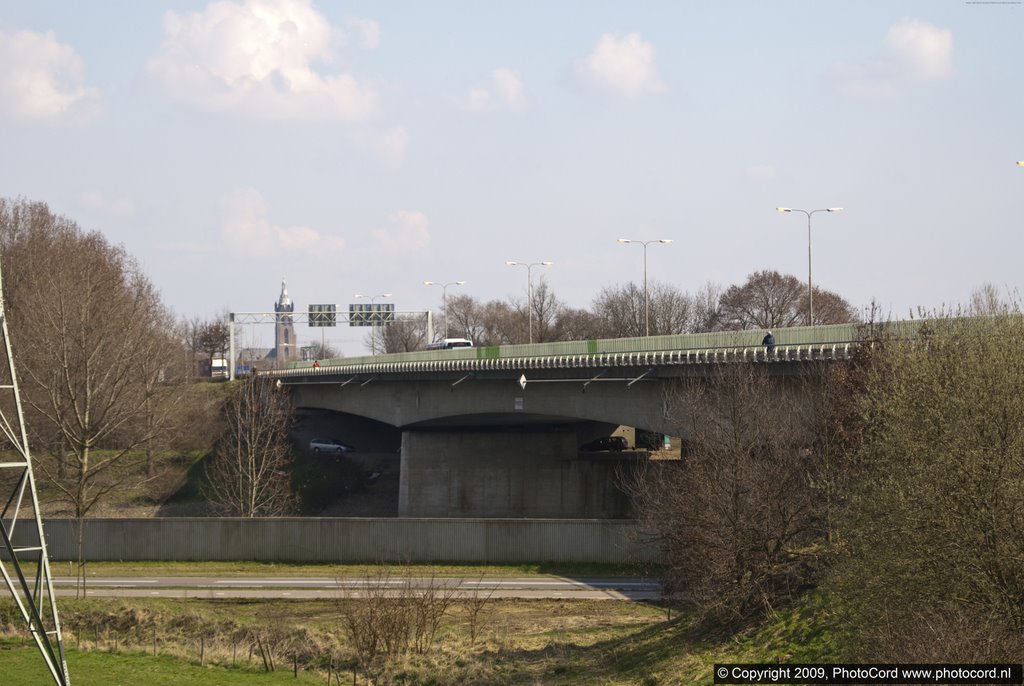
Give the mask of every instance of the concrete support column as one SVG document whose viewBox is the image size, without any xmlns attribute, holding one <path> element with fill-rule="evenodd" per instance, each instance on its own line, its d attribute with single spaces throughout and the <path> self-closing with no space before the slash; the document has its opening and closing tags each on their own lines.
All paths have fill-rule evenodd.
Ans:
<svg viewBox="0 0 1024 686">
<path fill-rule="evenodd" d="M 615 465 L 634 458 L 613 454 L 578 458 L 575 432 L 477 431 L 442 430 L 438 431 L 409 431 L 402 433 L 401 474 L 399 492 L 399 517 L 526 517 L 577 518 L 619 518 L 628 516 L 628 501 L 615 485 Z"/>
</svg>

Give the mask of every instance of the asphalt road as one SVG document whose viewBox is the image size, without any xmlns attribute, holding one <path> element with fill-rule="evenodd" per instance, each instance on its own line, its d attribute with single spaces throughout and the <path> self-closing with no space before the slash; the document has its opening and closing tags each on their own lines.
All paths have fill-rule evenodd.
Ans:
<svg viewBox="0 0 1024 686">
<path fill-rule="evenodd" d="M 397 594 L 407 582 L 414 591 L 421 591 L 432 586 L 453 589 L 457 597 L 489 595 L 493 598 L 618 600 L 656 600 L 660 598 L 660 585 L 655 581 L 638 578 L 593 578 L 535 577 L 488 577 L 484 578 L 444 577 L 390 578 L 383 581 L 363 578 L 291 577 L 104 577 L 87 579 L 87 596 L 103 597 L 225 598 L 337 599 L 366 597 L 368 591 L 382 589 Z M 75 596 L 75 579 L 71 577 L 54 577 L 54 589 L 56 596 Z"/>
</svg>

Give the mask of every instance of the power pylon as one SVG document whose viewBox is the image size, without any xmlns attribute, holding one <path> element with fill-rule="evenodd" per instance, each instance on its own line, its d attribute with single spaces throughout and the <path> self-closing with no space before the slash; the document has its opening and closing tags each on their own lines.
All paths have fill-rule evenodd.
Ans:
<svg viewBox="0 0 1024 686">
<path fill-rule="evenodd" d="M 39 649 L 48 669 L 58 686 L 69 686 L 68 672 L 52 581 L 30 452 L 3 299 L 2 277 L 0 277 L 0 333 L 3 339 L 0 355 L 4 360 L 0 365 L 0 446 L 0 495 L 3 508 L 0 513 L 3 546 L 0 550 L 0 572 L 17 605 L 29 633 Z"/>
</svg>

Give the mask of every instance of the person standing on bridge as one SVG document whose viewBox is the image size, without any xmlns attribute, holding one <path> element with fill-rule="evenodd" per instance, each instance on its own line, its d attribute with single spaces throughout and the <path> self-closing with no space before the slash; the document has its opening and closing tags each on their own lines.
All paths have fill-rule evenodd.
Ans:
<svg viewBox="0 0 1024 686">
<path fill-rule="evenodd" d="M 762 345 L 764 345 L 768 354 L 773 353 L 775 346 L 775 339 L 771 331 L 768 331 L 762 340 Z"/>
</svg>

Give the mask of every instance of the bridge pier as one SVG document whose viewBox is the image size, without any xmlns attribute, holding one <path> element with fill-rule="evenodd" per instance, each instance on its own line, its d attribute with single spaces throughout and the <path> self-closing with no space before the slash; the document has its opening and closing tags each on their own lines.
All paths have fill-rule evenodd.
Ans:
<svg viewBox="0 0 1024 686">
<path fill-rule="evenodd" d="M 532 517 L 555 518 L 621 518 L 630 516 L 628 499 L 615 485 L 615 467 L 639 458 L 631 453 L 578 456 L 576 432 L 569 431 L 479 430 L 405 430 L 402 435 L 401 472 L 399 491 L 399 517 Z"/>
</svg>

